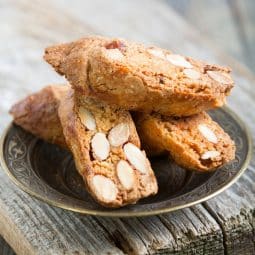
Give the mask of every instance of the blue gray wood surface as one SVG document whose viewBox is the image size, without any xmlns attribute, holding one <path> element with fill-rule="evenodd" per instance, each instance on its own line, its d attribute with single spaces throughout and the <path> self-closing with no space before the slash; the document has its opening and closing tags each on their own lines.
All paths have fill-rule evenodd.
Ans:
<svg viewBox="0 0 255 255">
<path fill-rule="evenodd" d="M 117 219 L 84 216 L 49 206 L 32 198 L 14 186 L 0 169 L 0 233 L 17 254 L 29 255 L 34 254 L 154 254 L 158 253 L 183 254 L 255 254 L 255 167 L 255 157 L 246 172 L 237 183 L 220 195 L 200 205 L 159 216 L 145 218 Z M 166 1 L 141 0 L 121 1 L 114 0 L 102 1 L 96 0 L 92 1 L 69 0 L 44 1 L 14 0 L 8 1 L 0 0 L 0 113 L 0 130 L 7 126 L 10 119 L 7 112 L 11 104 L 17 100 L 49 83 L 63 82 L 42 59 L 43 49 L 48 45 L 58 42 L 67 41 L 91 34 L 98 34 L 124 37 L 149 44 L 156 44 L 184 54 L 209 61 L 232 66 L 237 86 L 229 99 L 229 105 L 245 120 L 255 138 L 255 119 L 254 84 L 255 78 L 252 73 L 233 58 L 220 50 L 222 46 L 204 37 L 178 14 L 170 8 Z M 11 250 L 3 244 L 0 238 L 0 254 L 12 254 Z"/>
<path fill-rule="evenodd" d="M 255 47 L 254 49 L 255 33 L 254 27 L 255 21 L 255 17 L 254 13 L 255 9 L 255 1 L 251 0 L 216 0 L 212 1 L 196 0 L 165 0 L 169 5 L 181 15 L 204 36 L 210 39 L 210 41 L 216 45 L 219 45 L 228 54 L 233 56 L 241 62 L 248 66 L 255 73 Z"/>
</svg>

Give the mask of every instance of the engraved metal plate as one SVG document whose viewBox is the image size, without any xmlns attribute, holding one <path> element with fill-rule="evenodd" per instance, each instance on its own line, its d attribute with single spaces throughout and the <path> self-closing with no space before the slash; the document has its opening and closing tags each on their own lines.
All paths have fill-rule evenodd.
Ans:
<svg viewBox="0 0 255 255">
<path fill-rule="evenodd" d="M 1 162 L 3 167 L 9 176 L 21 189 L 34 196 L 52 205 L 81 213 L 88 214 L 115 217 L 124 217 L 154 215 L 187 207 L 204 201 L 218 194 L 235 182 L 245 170 L 249 162 L 251 153 L 251 138 L 244 125 L 236 115 L 227 108 L 223 108 L 209 112 L 213 119 L 217 121 L 234 140 L 237 148 L 235 160 L 211 173 L 199 173 L 188 171 L 176 165 L 166 157 L 151 158 L 152 166 L 156 174 L 159 186 L 159 191 L 157 195 L 140 200 L 137 204 L 128 206 L 118 209 L 111 209 L 105 208 L 96 203 L 86 190 L 82 180 L 75 168 L 74 162 L 70 153 L 54 145 L 45 142 L 39 139 L 15 125 L 11 124 L 4 134 L 1 141 Z"/>
</svg>

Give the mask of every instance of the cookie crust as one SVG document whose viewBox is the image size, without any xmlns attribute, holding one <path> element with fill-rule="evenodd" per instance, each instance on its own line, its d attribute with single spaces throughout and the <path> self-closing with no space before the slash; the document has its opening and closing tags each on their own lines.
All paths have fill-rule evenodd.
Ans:
<svg viewBox="0 0 255 255">
<path fill-rule="evenodd" d="M 102 37 L 87 37 L 79 40 L 75 42 L 48 47 L 45 51 L 44 59 L 55 68 L 58 73 L 65 75 L 75 90 L 84 95 L 100 99 L 112 105 L 116 105 L 128 110 L 148 112 L 157 112 L 164 115 L 173 116 L 189 116 L 200 112 L 209 109 L 222 106 L 225 102 L 225 98 L 229 93 L 234 84 L 230 75 L 230 68 L 211 65 L 201 61 L 186 57 L 174 54 L 167 50 L 161 49 L 157 47 L 145 47 L 144 45 L 127 41 L 122 39 L 114 39 Z"/>
<path fill-rule="evenodd" d="M 38 92 L 31 95 L 13 105 L 10 110 L 10 114 L 14 117 L 13 118 L 14 123 L 20 126 L 26 130 L 39 137 L 51 143 L 56 144 L 64 148 L 68 148 L 67 147 L 58 115 L 58 108 L 61 100 L 67 93 L 71 88 L 69 85 L 49 85 Z"/>
<path fill-rule="evenodd" d="M 235 146 L 234 142 L 224 130 L 215 122 L 211 118 L 205 111 L 201 113 L 193 116 L 181 118 L 167 117 L 156 114 L 151 115 L 142 113 L 136 113 L 134 118 L 136 123 L 137 129 L 143 146 L 149 155 L 157 155 L 165 153 L 169 153 L 175 162 L 181 166 L 191 170 L 202 171 L 200 172 L 212 171 L 235 158 Z"/>
</svg>

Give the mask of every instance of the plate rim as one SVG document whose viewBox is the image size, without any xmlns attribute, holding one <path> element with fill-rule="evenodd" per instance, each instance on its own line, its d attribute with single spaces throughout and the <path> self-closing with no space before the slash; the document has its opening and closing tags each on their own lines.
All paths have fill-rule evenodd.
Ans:
<svg viewBox="0 0 255 255">
<path fill-rule="evenodd" d="M 7 165 L 4 158 L 4 147 L 5 139 L 10 129 L 13 124 L 13 121 L 5 128 L 1 136 L 0 141 L 0 164 L 7 175 L 14 184 L 23 191 L 35 198 L 39 200 L 52 206 L 60 208 L 82 214 L 87 215 L 99 216 L 104 217 L 121 217 L 125 218 L 130 217 L 141 217 L 157 215 L 167 213 L 192 206 L 201 203 L 210 199 L 216 196 L 228 188 L 238 180 L 248 167 L 251 159 L 253 150 L 253 145 L 251 131 L 242 119 L 232 110 L 227 106 L 221 108 L 229 114 L 240 126 L 244 130 L 245 136 L 246 134 L 248 144 L 247 145 L 248 151 L 245 158 L 244 162 L 236 176 L 227 183 L 221 188 L 206 196 L 204 196 L 199 199 L 185 204 L 159 209 L 155 209 L 147 211 L 143 211 L 137 212 L 133 211 L 127 212 L 101 211 L 90 209 L 85 209 L 80 207 L 76 207 L 67 206 L 65 203 L 61 202 L 54 201 L 32 190 L 27 186 L 18 181 L 18 179 L 12 174 Z"/>
</svg>

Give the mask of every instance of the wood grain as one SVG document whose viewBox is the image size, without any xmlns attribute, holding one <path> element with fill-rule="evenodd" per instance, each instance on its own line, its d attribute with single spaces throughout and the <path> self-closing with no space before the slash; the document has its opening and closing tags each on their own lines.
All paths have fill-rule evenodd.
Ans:
<svg viewBox="0 0 255 255">
<path fill-rule="evenodd" d="M 1 170 L 0 175 L 0 233 L 18 254 L 125 254 L 153 254 L 158 253 L 179 254 L 255 254 L 254 242 L 255 224 L 254 220 L 255 190 L 255 171 L 254 167 L 255 161 L 253 156 L 252 164 L 241 179 L 237 183 L 217 197 L 201 205 L 155 217 L 124 219 L 116 219 L 85 216 L 49 206 L 28 196 L 13 185 Z M 1 116 L 0 131 L 6 126 L 10 118 L 7 114 L 10 105 L 29 92 L 37 90 L 46 84 L 54 82 L 64 82 L 42 59 L 43 48 L 53 43 L 72 40 L 90 34 L 99 34 L 124 37 L 149 44 L 156 44 L 198 58 L 214 62 L 228 64 L 233 67 L 236 81 L 236 87 L 229 101 L 230 106 L 249 124 L 255 138 L 255 110 L 253 82 L 255 78 L 237 62 L 220 51 L 215 51 L 209 48 L 210 43 L 198 33 L 162 1 L 145 0 L 139 1 L 116 1 L 112 0 L 104 1 L 94 0 L 92 5 L 89 1 L 74 0 L 71 2 L 66 0 L 46 1 L 13 0 L 0 3 L 0 28 L 2 37 L 0 41 L 0 90 L 0 112 Z"/>
<path fill-rule="evenodd" d="M 0 239 L 0 254 L 3 255 L 15 255 L 14 251 L 11 249 L 11 248 L 5 241 L 1 236 Z"/>
<path fill-rule="evenodd" d="M 179 1 L 165 0 L 171 6 L 187 20 L 191 24 L 212 42 L 219 45 L 226 52 L 245 64 L 254 72 L 255 54 L 253 45 L 254 43 L 255 33 L 253 28 L 255 19 L 254 18 L 253 11 L 255 6 L 255 2 L 252 0 L 241 1 L 235 0 L 221 0 L 215 1 L 193 0 L 177 0 Z"/>
</svg>

